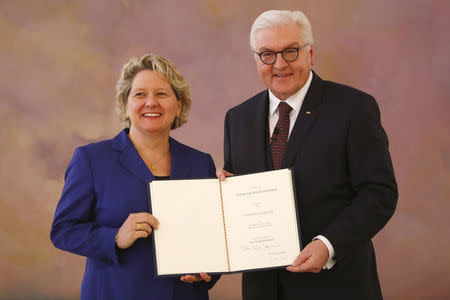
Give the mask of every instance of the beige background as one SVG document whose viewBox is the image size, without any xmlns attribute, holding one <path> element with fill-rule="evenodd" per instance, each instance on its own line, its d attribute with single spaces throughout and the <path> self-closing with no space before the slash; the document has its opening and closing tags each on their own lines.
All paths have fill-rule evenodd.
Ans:
<svg viewBox="0 0 450 300">
<path fill-rule="evenodd" d="M 248 34 L 253 20 L 264 10 L 276 8 L 301 9 L 310 17 L 316 40 L 317 73 L 323 78 L 354 86 L 375 96 L 380 106 L 383 123 L 388 135 L 400 193 L 397 211 L 391 221 L 374 239 L 378 260 L 380 278 L 386 299 L 450 299 L 449 203 L 450 193 L 450 105 L 449 101 L 450 81 L 448 28 L 449 2 L 412 0 L 342 1 L 266 1 L 207 0 L 201 1 L 22 1 L 0 0 L 0 141 L 0 299 L 77 299 L 85 258 L 54 249 L 49 240 L 51 221 L 62 188 L 65 169 L 76 146 L 114 136 L 121 129 L 113 99 L 115 82 L 122 66 L 128 59 L 151 52 L 171 59 L 191 84 L 193 105 L 188 125 L 173 132 L 173 136 L 183 142 L 212 154 L 217 166 L 222 166 L 223 119 L 226 110 L 263 89 L 248 46 Z M 211 299 L 240 299 L 240 275 L 224 276 L 211 293 Z"/>
</svg>

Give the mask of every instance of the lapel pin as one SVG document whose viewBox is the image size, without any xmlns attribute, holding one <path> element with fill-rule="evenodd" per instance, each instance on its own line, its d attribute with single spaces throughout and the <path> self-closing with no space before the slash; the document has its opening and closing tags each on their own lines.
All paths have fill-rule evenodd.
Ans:
<svg viewBox="0 0 450 300">
<path fill-rule="evenodd" d="M 306 113 L 307 115 L 311 115 L 311 111 L 307 111 Z"/>
</svg>

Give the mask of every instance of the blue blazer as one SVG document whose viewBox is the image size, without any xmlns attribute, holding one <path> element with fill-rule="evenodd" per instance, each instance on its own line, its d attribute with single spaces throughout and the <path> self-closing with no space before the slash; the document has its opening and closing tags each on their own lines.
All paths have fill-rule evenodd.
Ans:
<svg viewBox="0 0 450 300">
<path fill-rule="evenodd" d="M 113 139 L 91 144 L 77 148 L 65 174 L 65 182 L 61 198 L 56 209 L 51 231 L 51 239 L 56 248 L 87 257 L 85 271 L 81 289 L 81 299 L 195 299 L 208 299 L 208 289 L 212 287 L 217 280 L 217 275 L 210 283 L 192 284 L 185 283 L 176 278 L 155 278 L 154 257 L 150 238 L 138 239 L 130 248 L 123 250 L 115 248 L 115 235 L 130 213 L 149 212 L 148 182 L 152 181 L 154 177 L 140 156 L 129 138 L 126 128 Z M 170 138 L 171 166 L 170 179 L 205 178 L 215 177 L 215 167 L 211 156 L 189 147 Z M 186 216 L 187 222 L 190 216 Z"/>
</svg>

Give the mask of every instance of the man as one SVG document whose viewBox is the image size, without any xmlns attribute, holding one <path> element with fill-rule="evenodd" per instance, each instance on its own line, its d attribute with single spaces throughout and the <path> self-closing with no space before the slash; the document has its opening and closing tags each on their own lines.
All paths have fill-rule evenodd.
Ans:
<svg viewBox="0 0 450 300">
<path fill-rule="evenodd" d="M 243 299 L 382 299 L 371 238 L 387 223 L 394 212 L 398 195 L 386 134 L 381 125 L 378 105 L 373 97 L 356 89 L 322 79 L 310 69 L 314 62 L 314 44 L 310 23 L 301 11 L 267 11 L 260 15 L 253 24 L 250 36 L 250 41 L 258 71 L 268 90 L 263 91 L 227 112 L 225 120 L 224 155 L 224 169 L 217 172 L 218 177 L 222 179 L 226 176 L 284 168 L 293 168 L 299 210 L 302 241 L 305 246 L 292 265 L 284 269 L 268 270 L 243 273 Z"/>
</svg>

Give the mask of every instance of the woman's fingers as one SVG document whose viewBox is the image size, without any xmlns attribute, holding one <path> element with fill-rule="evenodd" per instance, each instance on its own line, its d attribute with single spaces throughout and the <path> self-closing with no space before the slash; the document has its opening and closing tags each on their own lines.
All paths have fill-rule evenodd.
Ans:
<svg viewBox="0 0 450 300">
<path fill-rule="evenodd" d="M 128 248 L 139 238 L 146 238 L 152 233 L 153 229 L 157 229 L 159 222 L 157 219 L 150 214 L 145 212 L 130 214 L 126 220 L 119 229 L 116 238 L 116 243 L 119 248 L 124 249 Z"/>
<path fill-rule="evenodd" d="M 211 280 L 211 276 L 210 276 L 206 273 L 202 272 L 201 271 L 200 276 L 196 275 L 185 275 L 180 277 L 180 280 L 186 282 L 191 283 L 201 281 L 210 282 Z"/>
<path fill-rule="evenodd" d="M 210 282 L 211 280 L 211 275 L 210 277 L 207 273 L 201 272 L 200 275 L 201 279 L 205 281 L 206 282 Z"/>
<path fill-rule="evenodd" d="M 147 223 L 137 223 L 136 226 L 136 231 L 144 231 L 148 233 L 149 235 L 152 231 L 152 227 Z"/>
<path fill-rule="evenodd" d="M 134 234 L 134 238 L 133 242 L 139 238 L 147 238 L 149 235 L 150 234 L 145 231 L 136 231 Z"/>
<path fill-rule="evenodd" d="M 155 229 L 157 229 L 159 222 L 155 217 L 150 214 L 145 212 L 141 212 L 141 213 L 130 214 L 129 217 L 129 218 L 131 222 L 135 222 L 136 224 L 141 223 L 146 223 L 150 226 Z"/>
</svg>

